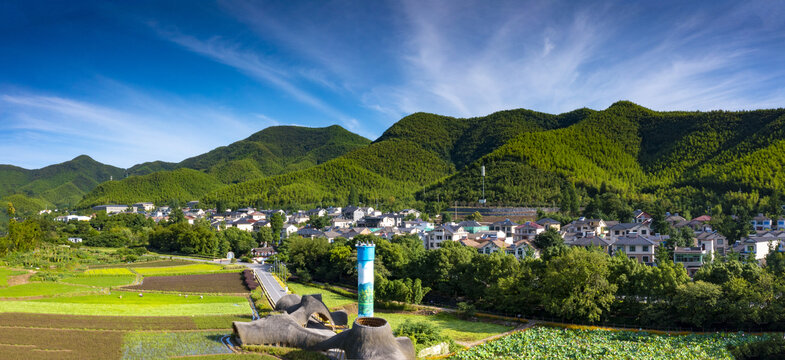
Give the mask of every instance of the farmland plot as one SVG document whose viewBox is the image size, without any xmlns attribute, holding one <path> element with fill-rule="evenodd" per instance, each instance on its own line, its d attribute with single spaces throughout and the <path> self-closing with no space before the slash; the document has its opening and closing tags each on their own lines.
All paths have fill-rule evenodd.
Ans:
<svg viewBox="0 0 785 360">
<path fill-rule="evenodd" d="M 125 287 L 125 289 L 146 290 L 171 291 L 184 292 L 211 293 L 247 293 L 248 290 L 243 283 L 242 278 L 240 273 L 220 273 L 216 274 L 185 275 L 175 276 L 158 276 L 145 278 L 141 284 L 133 286 Z"/>
<path fill-rule="evenodd" d="M 134 271 L 144 276 L 156 276 L 179 275 L 212 273 L 224 270 L 223 266 L 215 264 L 192 264 L 188 265 L 159 267 L 140 267 L 134 268 Z"/>
<path fill-rule="evenodd" d="M 90 331 L 51 329 L 36 329 L 0 328 L 0 355 L 4 359 L 43 360 L 56 358 L 57 359 L 91 360 L 116 359 L 120 358 L 123 340 L 122 332 L 104 331 Z"/>
</svg>

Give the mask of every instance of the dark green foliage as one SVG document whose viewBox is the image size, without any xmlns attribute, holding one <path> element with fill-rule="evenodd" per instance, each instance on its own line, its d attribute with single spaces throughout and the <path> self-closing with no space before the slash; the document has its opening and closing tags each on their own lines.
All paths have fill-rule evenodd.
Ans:
<svg viewBox="0 0 785 360">
<path fill-rule="evenodd" d="M 785 339 L 779 336 L 778 336 L 762 341 L 745 343 L 737 345 L 731 345 L 727 347 L 732 356 L 737 360 L 779 360 L 785 358 Z"/>
<path fill-rule="evenodd" d="M 564 241 L 557 231 L 552 228 L 548 228 L 547 230 L 535 236 L 533 244 L 540 250 L 547 250 L 554 247 L 564 246 Z"/>
</svg>

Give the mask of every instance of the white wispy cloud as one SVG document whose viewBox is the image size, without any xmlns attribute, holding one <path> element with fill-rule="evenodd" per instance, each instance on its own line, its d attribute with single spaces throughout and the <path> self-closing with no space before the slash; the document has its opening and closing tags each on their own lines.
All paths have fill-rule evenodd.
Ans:
<svg viewBox="0 0 785 360">
<path fill-rule="evenodd" d="M 254 131 L 259 130 L 255 124 L 243 120 L 236 115 L 217 106 L 187 102 L 176 98 L 156 99 L 143 93 L 109 85 L 121 105 L 113 106 L 54 95 L 26 92 L 0 94 L 0 107 L 4 108 L 2 116 L 4 127 L 3 136 L 12 140 L 0 142 L 0 163 L 34 167 L 45 166 L 55 161 L 65 161 L 81 154 L 86 154 L 102 162 L 121 167 L 129 167 L 137 163 L 157 160 L 176 161 L 208 151 L 214 148 L 245 137 Z"/>
<path fill-rule="evenodd" d="M 518 7 L 511 9 L 501 3 L 494 12 L 478 3 L 467 6 L 466 3 L 405 1 L 402 12 L 409 30 L 408 40 L 401 49 L 400 65 L 406 77 L 398 84 L 384 84 L 370 91 L 369 102 L 375 104 L 393 103 L 400 112 L 426 111 L 459 116 L 477 116 L 504 109 L 523 107 L 557 113 L 585 106 L 603 108 L 618 100 L 627 99 L 655 109 L 742 109 L 783 106 L 785 99 L 785 68 L 756 70 L 752 64 L 761 56 L 760 43 L 768 45 L 783 40 L 784 27 L 770 18 L 765 8 L 741 4 L 720 15 L 697 12 L 673 19 L 674 26 L 656 34 L 629 33 L 631 25 L 624 22 L 626 14 L 636 12 L 635 5 L 619 4 L 609 7 L 584 6 L 561 3 L 512 3 Z M 739 22 L 753 20 L 764 17 L 759 26 L 737 29 Z M 770 89 L 769 94 L 761 96 L 760 89 Z"/>
</svg>

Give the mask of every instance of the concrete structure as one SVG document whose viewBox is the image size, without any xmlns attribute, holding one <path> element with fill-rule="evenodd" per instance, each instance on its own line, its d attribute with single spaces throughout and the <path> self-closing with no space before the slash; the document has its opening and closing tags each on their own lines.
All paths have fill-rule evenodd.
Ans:
<svg viewBox="0 0 785 360">
<path fill-rule="evenodd" d="M 358 244 L 356 247 L 357 251 L 358 275 L 358 317 L 373 317 L 374 295 L 374 270 L 375 248 L 375 244 Z"/>
</svg>

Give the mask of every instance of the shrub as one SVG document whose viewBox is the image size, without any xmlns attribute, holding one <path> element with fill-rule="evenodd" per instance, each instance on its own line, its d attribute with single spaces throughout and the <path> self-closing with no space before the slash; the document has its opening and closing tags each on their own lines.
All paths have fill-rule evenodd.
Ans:
<svg viewBox="0 0 785 360">
<path fill-rule="evenodd" d="M 54 282 L 58 281 L 64 277 L 64 274 L 60 273 L 52 272 L 38 272 L 31 276 L 30 280 L 33 281 Z"/>
<path fill-rule="evenodd" d="M 407 319 L 395 329 L 395 336 L 405 336 L 410 338 L 414 344 L 419 345 L 425 345 L 425 346 L 439 343 L 445 341 L 445 337 L 441 335 L 441 330 L 433 323 L 426 321 L 414 321 Z"/>
</svg>

